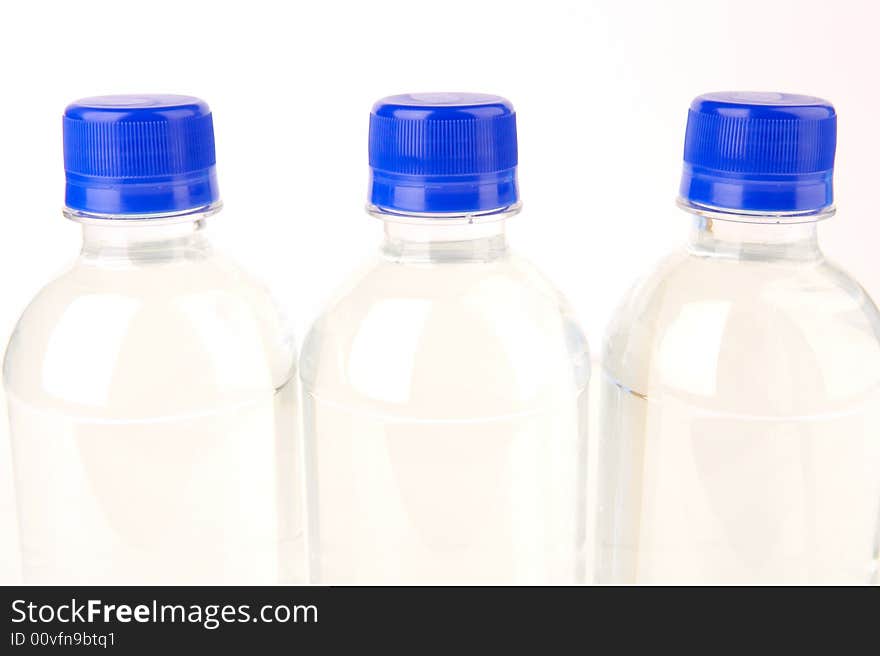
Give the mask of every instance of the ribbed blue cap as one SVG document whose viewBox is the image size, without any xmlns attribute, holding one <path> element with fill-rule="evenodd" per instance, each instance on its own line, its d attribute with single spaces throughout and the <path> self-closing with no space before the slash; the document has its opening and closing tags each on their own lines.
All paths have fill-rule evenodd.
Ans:
<svg viewBox="0 0 880 656">
<path fill-rule="evenodd" d="M 680 189 L 680 196 L 691 204 L 726 209 L 776 213 L 818 210 L 833 204 L 832 177 L 836 143 L 836 114 L 832 104 L 819 98 L 794 94 L 747 92 L 718 92 L 699 96 L 692 102 L 688 116 L 684 150 L 684 166 Z"/>
<path fill-rule="evenodd" d="M 207 103 L 194 97 L 171 95 L 115 95 L 81 99 L 66 107 L 63 120 L 64 160 L 66 176 L 65 204 L 70 209 L 97 214 L 154 214 L 181 211 L 205 206 L 220 200 L 215 170 L 215 154 L 212 116 Z"/>
<path fill-rule="evenodd" d="M 391 96 L 377 102 L 371 112 L 369 134 L 370 189 L 369 201 L 372 205 L 393 211 L 421 213 L 449 213 L 482 211 L 506 207 L 518 201 L 517 175 L 517 144 L 515 114 L 512 103 L 498 96 L 468 93 L 423 93 Z"/>
</svg>

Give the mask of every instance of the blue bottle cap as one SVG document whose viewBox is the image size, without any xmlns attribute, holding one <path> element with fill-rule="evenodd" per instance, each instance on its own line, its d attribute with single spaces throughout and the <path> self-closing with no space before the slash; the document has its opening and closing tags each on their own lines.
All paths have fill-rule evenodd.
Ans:
<svg viewBox="0 0 880 656">
<path fill-rule="evenodd" d="M 836 114 L 832 104 L 819 98 L 794 94 L 747 92 L 719 92 L 698 96 L 689 109 L 684 149 L 684 164 L 680 190 L 681 199 L 691 204 L 710 208 L 775 213 L 814 211 L 833 205 L 832 177 L 836 142 Z"/>
<path fill-rule="evenodd" d="M 115 95 L 81 99 L 66 107 L 63 120 L 64 159 L 66 178 L 65 204 L 69 209 L 92 214 L 115 215 L 163 214 L 198 208 L 217 202 L 219 198 L 215 169 L 215 155 L 212 116 L 207 103 L 194 97 L 171 95 Z"/>
<path fill-rule="evenodd" d="M 423 93 L 392 96 L 378 101 L 372 109 L 369 128 L 370 204 L 386 210 L 408 213 L 454 213 L 488 211 L 513 205 L 519 198 L 516 173 L 517 147 L 515 112 L 510 102 L 498 96 L 468 93 Z"/>
</svg>

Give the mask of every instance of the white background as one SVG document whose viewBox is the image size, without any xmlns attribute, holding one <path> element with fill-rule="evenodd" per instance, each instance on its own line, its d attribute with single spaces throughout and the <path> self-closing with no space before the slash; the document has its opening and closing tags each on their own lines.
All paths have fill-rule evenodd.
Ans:
<svg viewBox="0 0 880 656">
<path fill-rule="evenodd" d="M 687 106 L 692 97 L 705 91 L 734 89 L 800 92 L 832 99 L 840 115 L 836 195 L 839 215 L 820 229 L 826 250 L 880 298 L 880 267 L 876 265 L 880 223 L 874 209 L 880 147 L 877 11 L 868 1 L 694 0 L 639 2 L 619 0 L 541 1 L 323 2 L 293 2 L 76 1 L 7 3 L 0 16 L 0 188 L 3 202 L 0 238 L 0 342 L 5 344 L 17 318 L 34 293 L 78 252 L 79 227 L 62 219 L 61 114 L 65 105 L 78 97 L 109 93 L 182 92 L 206 98 L 214 112 L 220 185 L 226 208 L 214 221 L 215 237 L 267 281 L 288 309 L 300 338 L 332 289 L 379 240 L 382 226 L 365 215 L 367 118 L 371 103 L 383 95 L 414 91 L 480 91 L 505 95 L 516 105 L 520 140 L 520 181 L 525 211 L 510 223 L 511 245 L 537 262 L 572 300 L 597 353 L 604 325 L 620 296 L 636 277 L 685 236 L 689 219 L 674 208 Z M 8 439 L 3 418 L 0 431 L 0 583 L 17 581 L 17 555 Z"/>
</svg>

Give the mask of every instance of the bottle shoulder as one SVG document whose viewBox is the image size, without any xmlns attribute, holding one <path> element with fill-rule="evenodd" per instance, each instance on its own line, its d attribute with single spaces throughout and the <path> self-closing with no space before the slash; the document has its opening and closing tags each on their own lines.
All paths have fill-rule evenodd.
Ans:
<svg viewBox="0 0 880 656">
<path fill-rule="evenodd" d="M 529 260 L 513 255 L 488 262 L 438 263 L 402 263 L 380 257 L 372 258 L 352 274 L 333 296 L 315 323 L 316 327 L 334 324 L 349 325 L 363 316 L 366 309 L 394 302 L 403 309 L 430 306 L 441 314 L 445 311 L 462 311 L 494 314 L 502 310 L 517 313 L 526 309 L 546 318 L 571 317 L 570 305 L 558 289 Z"/>
<path fill-rule="evenodd" d="M 469 296 L 485 293 L 488 287 L 499 286 L 517 290 L 518 294 L 545 298 L 560 306 L 567 308 L 567 302 L 557 288 L 534 263 L 518 254 L 509 254 L 484 261 L 474 259 L 459 262 L 449 261 L 404 261 L 381 255 L 376 255 L 366 259 L 339 287 L 326 307 L 325 314 L 332 314 L 335 309 L 346 304 L 377 295 L 410 297 L 416 295 L 429 300 L 442 300 L 452 298 L 465 299 Z"/>
<path fill-rule="evenodd" d="M 623 386 L 645 393 L 654 388 L 701 397 L 717 395 L 724 386 L 751 389 L 749 396 L 768 398 L 787 390 L 804 389 L 803 399 L 812 394 L 851 400 L 875 390 L 880 383 L 880 312 L 862 287 L 840 267 L 825 258 L 800 262 L 748 261 L 700 257 L 683 250 L 666 257 L 653 272 L 635 285 L 625 296 L 608 326 L 602 360 L 607 374 Z"/>
<path fill-rule="evenodd" d="M 82 257 L 38 292 L 21 316 L 10 339 L 4 363 L 4 377 L 8 390 L 29 401 L 49 397 L 89 403 L 113 403 L 114 398 L 137 394 L 148 394 L 157 406 L 183 404 L 213 400 L 222 388 L 236 394 L 248 389 L 278 387 L 289 379 L 295 357 L 292 338 L 280 311 L 268 291 L 227 257 L 217 256 L 186 262 L 153 263 L 148 266 L 97 266 Z M 183 389 L 168 382 L 185 371 L 196 383 Z"/>
<path fill-rule="evenodd" d="M 377 397 L 400 403 L 414 395 L 458 396 L 495 394 L 499 399 L 537 397 L 550 380 L 577 388 L 585 386 L 589 364 L 586 340 L 565 298 L 529 261 L 514 255 L 487 262 L 402 263 L 378 257 L 359 270 L 311 327 L 302 349 L 301 372 L 305 386 L 366 398 Z"/>
</svg>

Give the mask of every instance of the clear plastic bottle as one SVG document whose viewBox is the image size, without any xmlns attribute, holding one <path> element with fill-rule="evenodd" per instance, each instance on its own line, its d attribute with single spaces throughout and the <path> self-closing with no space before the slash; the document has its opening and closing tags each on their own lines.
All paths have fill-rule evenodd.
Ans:
<svg viewBox="0 0 880 656">
<path fill-rule="evenodd" d="M 783 94 L 725 93 L 701 96 L 691 104 L 680 205 L 694 216 L 690 240 L 629 293 L 610 325 L 603 358 L 599 483 L 598 578 L 600 582 L 747 583 L 865 583 L 876 579 L 880 498 L 880 313 L 862 288 L 822 253 L 817 242 L 817 221 L 833 215 L 831 179 L 837 118 L 831 105 L 819 99 Z"/>
<path fill-rule="evenodd" d="M 20 318 L 5 355 L 4 378 L 9 407 L 25 581 L 32 583 L 264 583 L 304 579 L 304 539 L 295 487 L 296 356 L 290 335 L 267 291 L 212 247 L 205 228 L 209 217 L 220 209 L 215 175 L 211 112 L 203 101 L 180 96 L 113 96 L 78 100 L 65 113 L 66 216 L 83 224 L 83 248 L 76 262 L 39 292 Z"/>
<path fill-rule="evenodd" d="M 385 221 L 385 240 L 379 253 L 346 285 L 310 330 L 302 356 L 312 580 L 324 583 L 505 583 L 572 582 L 584 578 L 585 414 L 589 360 L 585 340 L 562 297 L 529 263 L 509 253 L 504 221 L 517 212 L 515 118 L 510 103 L 498 97 L 467 94 L 423 94 L 386 98 L 375 105 L 371 117 L 371 214 Z"/>
</svg>

